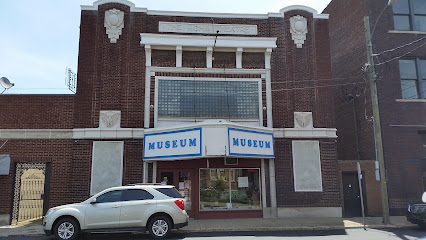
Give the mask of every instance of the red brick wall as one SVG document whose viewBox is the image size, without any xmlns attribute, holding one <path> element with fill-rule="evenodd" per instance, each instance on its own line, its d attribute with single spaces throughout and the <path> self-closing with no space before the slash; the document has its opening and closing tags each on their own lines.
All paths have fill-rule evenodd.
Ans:
<svg viewBox="0 0 426 240">
<path fill-rule="evenodd" d="M 0 129 L 67 129 L 72 128 L 74 105 L 74 95 L 0 95 Z"/>
<path fill-rule="evenodd" d="M 72 140 L 9 140 L 1 150 L 1 154 L 10 154 L 11 162 L 10 171 L 10 175 L 0 175 L 0 186 L 2 186 L 2 191 L 0 191 L 0 214 L 7 214 L 12 212 L 11 205 L 13 193 L 14 179 L 13 179 L 15 171 L 14 167 L 16 162 L 45 163 L 51 163 L 51 167 L 50 190 L 48 194 L 50 206 L 65 204 L 70 202 L 71 193 L 72 165 L 72 160 L 73 156 L 72 147 Z"/>
<path fill-rule="evenodd" d="M 373 54 L 396 48 L 420 38 L 418 34 L 388 33 L 394 29 L 393 23 L 392 6 L 384 9 L 388 1 L 384 0 L 376 1 L 369 0 L 359 1 L 352 0 L 346 1 L 333 0 L 324 12 L 330 14 L 330 35 L 333 77 L 336 82 L 357 83 L 358 88 L 346 86 L 335 93 L 336 97 L 337 123 L 339 140 L 338 145 L 339 159 L 345 160 L 356 159 L 375 159 L 372 122 L 365 119 L 372 116 L 369 83 L 366 79 L 366 75 L 360 69 L 366 61 L 366 53 L 363 17 L 369 15 L 371 29 L 376 25 L 373 37 Z M 422 177 L 422 163 L 426 155 L 426 150 L 423 146 L 421 136 L 417 131 L 423 128 L 414 126 L 424 126 L 426 122 L 426 110 L 424 102 L 396 102 L 396 99 L 401 99 L 401 88 L 398 61 L 399 57 L 426 59 L 426 46 L 420 47 L 420 43 L 381 55 L 374 59 L 376 63 L 390 61 L 387 63 L 376 67 L 378 95 L 380 112 L 389 201 L 391 214 L 403 214 L 409 202 L 418 201 L 423 191 L 421 187 Z M 344 93 L 352 93 L 361 94 L 354 101 L 346 104 L 338 99 L 344 99 Z M 406 125 L 404 126 L 394 127 L 390 125 Z M 357 147 L 356 136 L 359 140 Z M 383 9 L 382 15 L 378 18 Z"/>
<path fill-rule="evenodd" d="M 98 11 L 82 11 L 81 15 L 77 94 L 66 104 L 56 101 L 68 118 L 49 119 L 39 128 L 56 128 L 51 123 L 57 121 L 60 128 L 98 128 L 100 110 L 121 110 L 121 128 L 143 128 L 144 124 L 145 50 L 140 44 L 140 33 L 158 33 L 158 21 L 205 23 L 213 23 L 212 18 L 192 17 L 157 16 L 131 12 L 129 7 L 119 4 L 108 3 L 100 6 Z M 302 11 L 292 11 L 285 14 L 285 18 L 249 19 L 214 18 L 215 24 L 256 24 L 258 28 L 258 37 L 276 37 L 277 49 L 273 50 L 271 62 L 273 109 L 274 128 L 293 127 L 293 111 L 313 111 L 314 126 L 334 128 L 333 88 L 331 88 L 331 78 L 328 29 L 328 20 L 313 19 L 312 14 Z M 279 206 L 340 206 L 336 149 L 334 140 L 321 140 L 321 156 L 324 192 L 320 193 L 295 193 L 292 183 L 291 139 L 277 139 L 275 144 L 277 151 L 276 165 L 278 202 Z M 28 150 L 27 155 L 36 156 L 60 156 L 54 160 L 64 166 L 51 165 L 54 171 L 66 171 L 68 178 L 57 181 L 66 181 L 67 190 L 73 193 L 59 196 L 54 195 L 50 204 L 58 204 L 68 202 L 63 199 L 68 197 L 73 201 L 81 201 L 89 196 L 91 166 L 92 140 L 68 140 L 65 145 L 68 150 L 64 151 L 52 149 L 44 153 Z M 125 140 L 125 147 L 123 183 L 140 182 L 142 175 L 142 140 Z M 105 32 L 104 21 L 105 10 L 114 8 L 124 11 L 124 27 L 117 43 L 112 44 Z M 296 48 L 289 31 L 289 18 L 295 15 L 302 15 L 308 19 L 308 30 L 307 39 L 301 49 Z M 175 66 L 176 60 L 175 51 L 166 51 L 152 50 L 152 66 Z M 183 51 L 183 67 L 205 67 L 205 52 L 187 52 Z M 217 68 L 235 68 L 235 53 L 214 52 L 213 66 Z M 243 68 L 264 68 L 264 53 L 243 53 Z M 24 124 L 19 126 L 23 128 L 33 128 L 26 119 Z M 236 75 L 227 77 L 261 77 L 257 75 Z M 68 112 L 65 106 L 72 103 L 76 105 Z M 173 74 L 173 76 L 195 76 L 190 74 Z M 2 122 L 0 128 L 18 128 L 13 125 L 4 127 Z M 224 77 L 222 74 L 203 76 Z M 71 156 L 61 156 L 67 151 Z M 40 117 L 35 122 L 43 122 Z"/>
</svg>

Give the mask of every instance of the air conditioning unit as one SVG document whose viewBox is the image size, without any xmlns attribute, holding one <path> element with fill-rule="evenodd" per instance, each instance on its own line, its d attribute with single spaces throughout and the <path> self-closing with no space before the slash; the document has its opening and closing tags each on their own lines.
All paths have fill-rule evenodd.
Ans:
<svg viewBox="0 0 426 240">
<path fill-rule="evenodd" d="M 224 163 L 224 165 L 238 165 L 238 158 L 225 158 Z"/>
</svg>

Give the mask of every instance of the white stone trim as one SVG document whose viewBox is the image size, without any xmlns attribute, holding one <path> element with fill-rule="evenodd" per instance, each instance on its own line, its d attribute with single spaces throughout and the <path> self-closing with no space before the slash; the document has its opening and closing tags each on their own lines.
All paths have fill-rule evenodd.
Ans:
<svg viewBox="0 0 426 240">
<path fill-rule="evenodd" d="M 99 0 L 94 2 L 92 6 L 88 5 L 81 5 L 81 10 L 85 10 L 94 11 L 98 10 L 99 5 L 107 3 L 118 3 L 129 6 L 131 12 L 143 12 L 149 15 L 170 16 L 202 17 L 227 18 L 242 18 L 263 19 L 267 19 L 273 17 L 284 18 L 284 13 L 289 11 L 296 10 L 301 10 L 309 12 L 313 14 L 313 18 L 320 19 L 328 19 L 330 14 L 320 14 L 314 9 L 310 7 L 301 5 L 294 5 L 283 8 L 277 13 L 257 14 L 250 14 L 228 13 L 219 13 L 197 12 L 171 11 L 153 10 L 149 10 L 145 8 L 136 7 L 134 3 L 130 1 L 126 0 Z"/>
<path fill-rule="evenodd" d="M 105 4 L 108 3 L 117 3 L 129 6 L 131 12 L 147 12 L 149 11 L 145 8 L 142 8 L 136 7 L 134 3 L 130 1 L 126 0 L 97 0 L 99 1 L 95 1 L 92 6 L 88 5 L 81 5 L 81 10 L 85 10 L 94 11 L 98 10 L 99 5 Z"/>
<path fill-rule="evenodd" d="M 174 73 L 192 73 L 196 74 L 196 73 L 217 74 L 265 74 L 269 70 L 263 69 L 230 69 L 214 68 L 208 69 L 210 68 L 186 68 L 164 67 L 157 67 L 153 66 L 151 67 L 147 67 L 151 72 L 155 72 Z"/>
<path fill-rule="evenodd" d="M 177 22 L 167 22 L 159 21 L 159 32 L 178 33 L 183 33 L 206 34 L 216 34 L 219 30 L 219 34 L 224 35 L 257 35 L 258 33 L 257 29 L 257 25 L 240 24 L 224 24 L 204 23 Z"/>
<path fill-rule="evenodd" d="M 265 52 L 265 69 L 271 69 L 271 64 L 270 66 L 271 60 L 272 50 L 271 48 L 267 48 Z"/>
<path fill-rule="evenodd" d="M 238 48 L 247 48 L 253 50 L 251 51 L 264 52 L 268 48 L 276 48 L 276 37 L 243 37 L 221 36 L 216 37 L 214 36 L 203 36 L 185 35 L 163 34 L 141 33 L 141 38 L 140 45 L 150 45 L 154 49 L 166 49 L 175 50 L 177 46 L 182 46 L 184 51 L 186 46 L 196 50 L 198 47 L 201 51 L 205 51 L 206 48 L 215 46 L 215 50 L 220 51 L 218 48 L 229 48 L 235 51 Z M 216 39 L 216 45 L 214 44 Z"/>
<path fill-rule="evenodd" d="M 146 62 L 146 66 L 151 66 L 152 52 L 151 46 L 149 45 L 145 45 L 145 52 Z"/>
<path fill-rule="evenodd" d="M 393 30 L 389 30 L 388 33 L 395 34 L 417 34 L 415 35 L 420 34 L 426 34 L 426 31 L 409 31 Z"/>
<path fill-rule="evenodd" d="M 73 130 L 71 129 L 0 129 L 0 139 L 71 139 L 73 136 Z"/>
<path fill-rule="evenodd" d="M 337 138 L 337 129 L 335 128 L 316 128 L 310 129 L 290 128 L 274 128 L 274 138 L 306 138 L 312 139 L 319 138 Z"/>
<path fill-rule="evenodd" d="M 426 99 L 397 99 L 394 101 L 398 102 L 411 103 L 426 103 Z"/>
<path fill-rule="evenodd" d="M 108 138 L 115 139 L 141 139 L 144 135 L 144 128 L 123 128 L 111 130 L 102 130 L 98 128 L 82 128 L 80 129 L 0 129 L 0 139 L 104 139 Z M 337 138 L 337 129 L 333 128 L 296 129 L 294 128 L 275 128 L 273 130 L 274 138 L 308 138 L 312 139 L 319 138 Z M 237 124 L 240 127 L 254 128 L 251 126 L 241 125 Z M 265 130 L 262 126 L 261 130 Z M 200 124 L 199 122 L 194 124 Z"/>
<path fill-rule="evenodd" d="M 181 68 L 182 66 L 182 46 L 176 46 L 176 67 Z"/>
<path fill-rule="evenodd" d="M 284 14 L 287 12 L 295 10 L 301 10 L 309 12 L 313 14 L 313 18 L 316 19 L 329 19 L 329 14 L 318 14 L 318 12 L 314 9 L 310 7 L 302 5 L 292 5 L 281 9 L 280 12 L 280 13 Z"/>
<path fill-rule="evenodd" d="M 243 48 L 237 48 L 236 55 L 236 67 L 237 69 L 241 69 L 242 67 L 242 60 Z"/>
<path fill-rule="evenodd" d="M 207 47 L 206 54 L 206 67 L 208 68 L 212 68 L 213 54 L 213 48 L 211 47 Z"/>
</svg>

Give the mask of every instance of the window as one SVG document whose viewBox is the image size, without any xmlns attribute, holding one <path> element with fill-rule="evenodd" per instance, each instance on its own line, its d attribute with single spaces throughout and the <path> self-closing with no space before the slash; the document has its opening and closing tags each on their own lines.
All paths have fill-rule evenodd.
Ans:
<svg viewBox="0 0 426 240">
<path fill-rule="evenodd" d="M 183 196 L 174 188 L 157 188 L 154 190 L 158 190 L 156 191 L 160 192 L 165 195 L 172 198 L 183 198 Z"/>
<path fill-rule="evenodd" d="M 259 169 L 200 169 L 200 211 L 213 211 L 236 210 L 261 210 L 259 174 Z"/>
<path fill-rule="evenodd" d="M 168 80 L 160 79 L 158 82 L 158 118 L 227 118 L 236 119 L 259 118 L 259 84 L 258 80 L 252 81 L 241 81 L 229 80 L 225 81 L 201 80 Z"/>
<path fill-rule="evenodd" d="M 409 30 L 422 31 L 426 31 L 426 0 L 397 0 L 393 5 L 394 20 L 394 24 L 395 30 L 404 30 L 411 31 Z"/>
<path fill-rule="evenodd" d="M 407 99 L 420 99 L 418 98 L 426 99 L 426 60 L 416 59 L 399 59 L 399 65 L 401 84 L 402 98 Z"/>
<path fill-rule="evenodd" d="M 125 191 L 124 192 L 123 197 L 123 201 L 130 201 L 141 200 L 152 199 L 155 197 L 146 191 L 139 189 L 129 189 Z"/>
<path fill-rule="evenodd" d="M 116 191 L 111 191 L 104 194 L 96 198 L 96 202 L 99 203 L 113 202 L 117 202 L 120 201 L 122 192 L 122 190 L 118 190 Z"/>
</svg>

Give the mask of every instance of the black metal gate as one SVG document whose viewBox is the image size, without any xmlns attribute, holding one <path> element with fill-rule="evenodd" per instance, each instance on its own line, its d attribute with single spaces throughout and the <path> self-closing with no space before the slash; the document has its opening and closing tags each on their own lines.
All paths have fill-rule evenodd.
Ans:
<svg viewBox="0 0 426 240">
<path fill-rule="evenodd" d="M 41 219 L 45 210 L 46 202 L 44 202 L 46 188 L 48 182 L 50 165 L 47 163 L 15 163 L 15 181 L 13 197 L 13 202 L 11 220 L 11 224 L 16 224 L 27 221 L 33 221 L 39 219 Z"/>
</svg>

